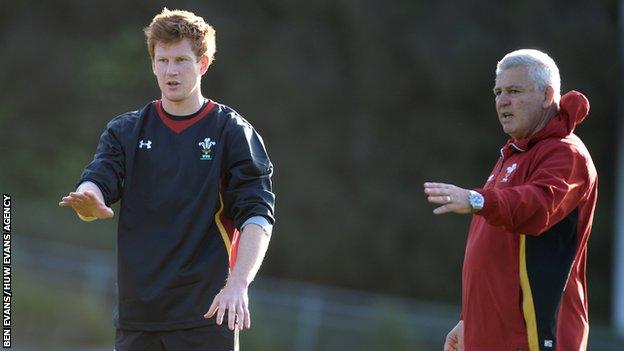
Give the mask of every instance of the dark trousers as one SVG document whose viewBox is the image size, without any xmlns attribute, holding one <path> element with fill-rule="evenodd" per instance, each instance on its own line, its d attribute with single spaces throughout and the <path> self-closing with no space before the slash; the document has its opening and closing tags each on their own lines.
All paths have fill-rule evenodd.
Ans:
<svg viewBox="0 0 624 351">
<path fill-rule="evenodd" d="M 215 325 L 197 328 L 169 331 L 133 331 L 117 329 L 115 337 L 115 351 L 238 351 L 238 332 L 230 331 L 226 324 L 221 326 Z"/>
</svg>

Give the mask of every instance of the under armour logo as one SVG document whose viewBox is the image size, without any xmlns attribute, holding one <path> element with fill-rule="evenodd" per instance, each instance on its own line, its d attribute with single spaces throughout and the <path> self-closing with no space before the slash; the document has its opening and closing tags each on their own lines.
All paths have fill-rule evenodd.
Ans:
<svg viewBox="0 0 624 351">
<path fill-rule="evenodd" d="M 152 140 L 148 140 L 146 143 L 144 140 L 140 140 L 139 144 L 139 148 L 147 147 L 145 148 L 150 149 L 151 149 Z"/>
</svg>

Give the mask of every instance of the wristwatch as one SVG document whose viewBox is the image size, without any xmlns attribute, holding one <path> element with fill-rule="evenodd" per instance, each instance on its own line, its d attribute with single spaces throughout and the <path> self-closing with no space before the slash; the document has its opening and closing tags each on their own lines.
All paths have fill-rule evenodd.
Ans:
<svg viewBox="0 0 624 351">
<path fill-rule="evenodd" d="M 469 192 L 468 200 L 473 212 L 476 212 L 480 210 L 484 207 L 484 197 L 479 193 L 475 191 L 471 190 Z"/>
</svg>

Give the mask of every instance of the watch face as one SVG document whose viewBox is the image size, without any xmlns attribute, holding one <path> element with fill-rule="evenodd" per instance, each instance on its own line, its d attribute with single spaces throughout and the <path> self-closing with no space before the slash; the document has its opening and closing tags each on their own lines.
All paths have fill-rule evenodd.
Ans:
<svg viewBox="0 0 624 351">
<path fill-rule="evenodd" d="M 475 209 L 479 210 L 483 208 L 484 203 L 484 199 L 482 195 L 476 192 L 471 192 L 469 197 L 469 201 L 472 208 Z"/>
</svg>

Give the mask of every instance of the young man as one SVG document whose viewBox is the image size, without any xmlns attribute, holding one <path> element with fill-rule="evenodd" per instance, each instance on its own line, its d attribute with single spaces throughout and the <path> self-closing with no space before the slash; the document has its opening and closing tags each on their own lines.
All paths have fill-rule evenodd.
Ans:
<svg viewBox="0 0 624 351">
<path fill-rule="evenodd" d="M 558 68 L 549 56 L 536 50 L 518 50 L 508 54 L 498 63 L 494 91 L 498 116 L 504 132 L 512 137 L 501 150 L 498 162 L 482 188 L 470 190 L 444 183 L 424 183 L 424 190 L 429 202 L 442 205 L 434 210 L 434 214 L 455 213 L 474 213 L 467 240 L 462 279 L 462 317 L 447 337 L 443 350 L 492 351 L 586 350 L 589 327 L 587 293 L 585 272 L 587 248 L 597 197 L 597 174 L 589 153 L 581 140 L 572 132 L 588 115 L 589 103 L 582 94 L 572 91 L 560 97 L 560 80 Z"/>
<path fill-rule="evenodd" d="M 216 50 L 214 29 L 201 18 L 187 11 L 170 11 L 165 8 L 145 30 L 153 71 L 161 91 L 161 99 L 147 104 L 142 109 L 122 114 L 111 121 L 102 135 L 93 161 L 85 168 L 76 191 L 62 198 L 59 205 L 72 207 L 83 221 L 113 217 L 112 203 L 121 201 L 118 229 L 118 304 L 114 316 L 116 329 L 116 350 L 234 350 L 236 332 L 251 325 L 248 303 L 248 287 L 260 266 L 268 245 L 274 221 L 274 196 L 271 183 L 272 166 L 261 138 L 249 123 L 229 107 L 204 98 L 201 92 L 201 78 L 209 68 Z"/>
</svg>

